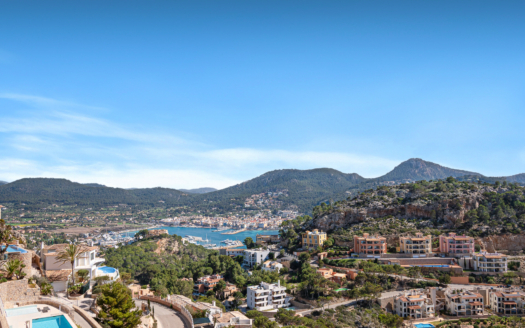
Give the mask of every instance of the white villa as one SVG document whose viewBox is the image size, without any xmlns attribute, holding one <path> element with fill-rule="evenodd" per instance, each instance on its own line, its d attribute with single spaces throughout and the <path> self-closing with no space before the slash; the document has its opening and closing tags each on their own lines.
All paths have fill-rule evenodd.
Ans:
<svg viewBox="0 0 525 328">
<path fill-rule="evenodd" d="M 271 284 L 263 282 L 258 286 L 248 286 L 247 291 L 247 302 L 248 308 L 253 309 L 259 311 L 263 311 L 272 309 L 285 308 L 290 306 L 289 298 L 286 294 L 286 287 L 280 285 L 280 281 L 276 284 Z"/>
</svg>

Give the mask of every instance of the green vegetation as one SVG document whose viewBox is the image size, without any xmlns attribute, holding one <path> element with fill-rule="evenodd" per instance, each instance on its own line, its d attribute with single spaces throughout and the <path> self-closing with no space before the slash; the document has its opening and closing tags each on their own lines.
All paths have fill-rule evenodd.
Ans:
<svg viewBox="0 0 525 328">
<path fill-rule="evenodd" d="M 328 215 L 335 213 L 356 213 L 361 210 L 369 213 L 366 220 L 354 220 L 338 228 L 331 235 L 338 240 L 352 240 L 353 236 L 365 233 L 386 235 L 421 232 L 437 236 L 445 230 L 468 234 L 472 236 L 483 236 L 506 233 L 521 233 L 525 228 L 525 188 L 517 184 L 498 181 L 494 184 L 478 181 L 461 181 L 450 177 L 445 180 L 427 181 L 419 181 L 415 183 L 392 186 L 381 186 L 376 189 L 367 190 L 353 198 L 337 202 L 330 206 L 322 206 L 313 211 L 317 214 L 309 225 L 314 227 Z M 377 215 L 385 212 L 390 214 L 386 216 Z M 405 209 L 410 206 L 410 213 Z"/>
<path fill-rule="evenodd" d="M 97 299 L 96 303 L 100 310 L 97 316 L 97 318 L 103 326 L 113 328 L 136 328 L 140 322 L 142 310 L 132 310 L 135 308 L 135 304 L 132 298 L 131 293 L 122 283 L 112 283 L 110 284 L 106 284 L 101 287 L 101 293 Z"/>
<path fill-rule="evenodd" d="M 219 255 L 217 251 L 208 250 L 201 246 L 190 244 L 183 245 L 179 236 L 173 235 L 165 238 L 169 243 L 165 251 L 156 253 L 158 246 L 155 242 L 159 237 L 148 238 L 142 241 L 115 249 L 108 249 L 106 253 L 106 264 L 119 269 L 121 275 L 129 273 L 131 278 L 136 280 L 142 285 L 148 284 L 158 295 L 177 294 L 191 297 L 193 290 L 193 282 L 180 280 L 184 278 L 191 278 L 195 281 L 202 276 L 214 274 L 220 274 L 224 276 L 225 280 L 236 285 L 240 288 L 265 282 L 274 283 L 279 279 L 279 273 L 266 271 L 256 270 L 250 275 L 243 270 L 238 262 L 228 256 Z"/>
<path fill-rule="evenodd" d="M 396 315 L 384 313 L 377 305 L 367 308 L 358 307 L 354 309 L 349 309 L 341 305 L 335 309 L 329 309 L 322 311 L 315 311 L 310 315 L 303 317 L 297 317 L 295 311 L 283 309 L 279 309 L 275 317 L 276 321 L 287 328 L 295 327 L 322 328 L 372 327 L 380 327 L 397 328 L 402 326 L 403 319 Z"/>
</svg>

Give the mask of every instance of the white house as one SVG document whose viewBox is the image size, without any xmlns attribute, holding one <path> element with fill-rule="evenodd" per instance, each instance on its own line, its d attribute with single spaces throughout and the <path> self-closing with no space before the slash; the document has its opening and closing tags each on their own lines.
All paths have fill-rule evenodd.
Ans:
<svg viewBox="0 0 525 328">
<path fill-rule="evenodd" d="M 70 244 L 54 244 L 56 245 L 43 246 L 41 250 L 41 259 L 46 275 L 52 280 L 55 291 L 64 291 L 67 287 L 67 281 L 71 273 L 71 262 L 66 262 L 58 261 L 56 256 Z M 104 259 L 96 256 L 99 249 L 97 246 L 85 246 L 85 251 L 79 255 L 74 264 L 74 272 L 84 269 L 88 271 L 88 279 L 92 279 L 101 275 L 105 275 L 118 277 L 118 270 L 113 268 L 105 267 L 101 269 L 109 272 L 108 268 L 113 271 L 109 273 L 96 272 L 99 270 L 99 265 L 106 261 Z"/>
<path fill-rule="evenodd" d="M 270 251 L 266 250 L 244 250 L 243 255 L 244 257 L 243 266 L 247 268 L 252 268 L 256 266 L 265 262 L 268 258 Z"/>
<path fill-rule="evenodd" d="M 275 271 L 279 272 L 283 267 L 283 266 L 280 262 L 274 261 L 266 261 L 262 266 L 262 270 L 265 271 L 270 271 L 275 272 Z"/>
<path fill-rule="evenodd" d="M 248 308 L 260 311 L 263 311 L 272 309 L 285 308 L 290 306 L 289 298 L 286 294 L 286 287 L 280 285 L 280 281 L 276 284 L 271 284 L 263 282 L 258 286 L 248 286 L 247 291 L 247 304 Z"/>
</svg>

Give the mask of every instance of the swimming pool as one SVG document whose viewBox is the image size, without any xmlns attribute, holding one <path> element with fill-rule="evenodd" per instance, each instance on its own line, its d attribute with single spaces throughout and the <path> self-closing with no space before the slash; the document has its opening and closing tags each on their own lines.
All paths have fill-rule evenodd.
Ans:
<svg viewBox="0 0 525 328">
<path fill-rule="evenodd" d="M 106 267 L 100 267 L 96 269 L 102 272 L 107 274 L 111 274 L 116 273 L 117 270 L 115 268 L 111 267 L 110 267 L 104 266 Z"/>
<path fill-rule="evenodd" d="M 430 324 L 426 324 L 421 323 L 413 325 L 417 328 L 434 328 L 434 325 Z"/>
<path fill-rule="evenodd" d="M 7 318 L 8 317 L 10 317 L 29 314 L 36 313 L 38 312 L 37 305 L 32 305 L 28 306 L 20 307 L 16 308 L 8 309 L 5 310 Z"/>
<path fill-rule="evenodd" d="M 32 322 L 32 328 L 72 328 L 71 324 L 69 322 L 65 317 L 64 315 L 60 315 L 60 316 L 49 317 L 37 319 L 33 319 Z"/>
<path fill-rule="evenodd" d="M 20 247 L 16 245 L 8 245 L 7 249 L 7 253 L 13 253 L 17 252 L 22 253 L 27 253 L 27 251 Z M 3 251 L 4 248 L 5 249 L 6 246 L 1 246 Z"/>
</svg>

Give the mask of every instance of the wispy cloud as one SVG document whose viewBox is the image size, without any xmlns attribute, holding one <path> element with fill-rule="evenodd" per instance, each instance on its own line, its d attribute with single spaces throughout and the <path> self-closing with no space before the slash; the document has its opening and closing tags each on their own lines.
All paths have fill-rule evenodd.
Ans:
<svg viewBox="0 0 525 328">
<path fill-rule="evenodd" d="M 15 113 L 3 118 L 0 130 L 1 149 L 13 156 L 5 159 L 0 163 L 0 179 L 15 180 L 24 177 L 58 177 L 80 182 L 96 182 L 116 187 L 153 187 L 160 186 L 176 188 L 210 187 L 223 188 L 256 176 L 270 170 L 285 168 L 308 169 L 322 167 L 330 167 L 346 172 L 355 172 L 368 177 L 377 176 L 390 170 L 400 162 L 389 159 L 367 155 L 341 152 L 285 150 L 281 149 L 226 148 L 182 138 L 175 133 L 160 132 L 154 127 L 126 126 L 101 117 L 81 113 L 80 108 L 90 108 L 85 105 L 36 96 L 15 94 L 1 94 L 0 98 L 27 104 L 34 108 L 19 116 Z"/>
</svg>

